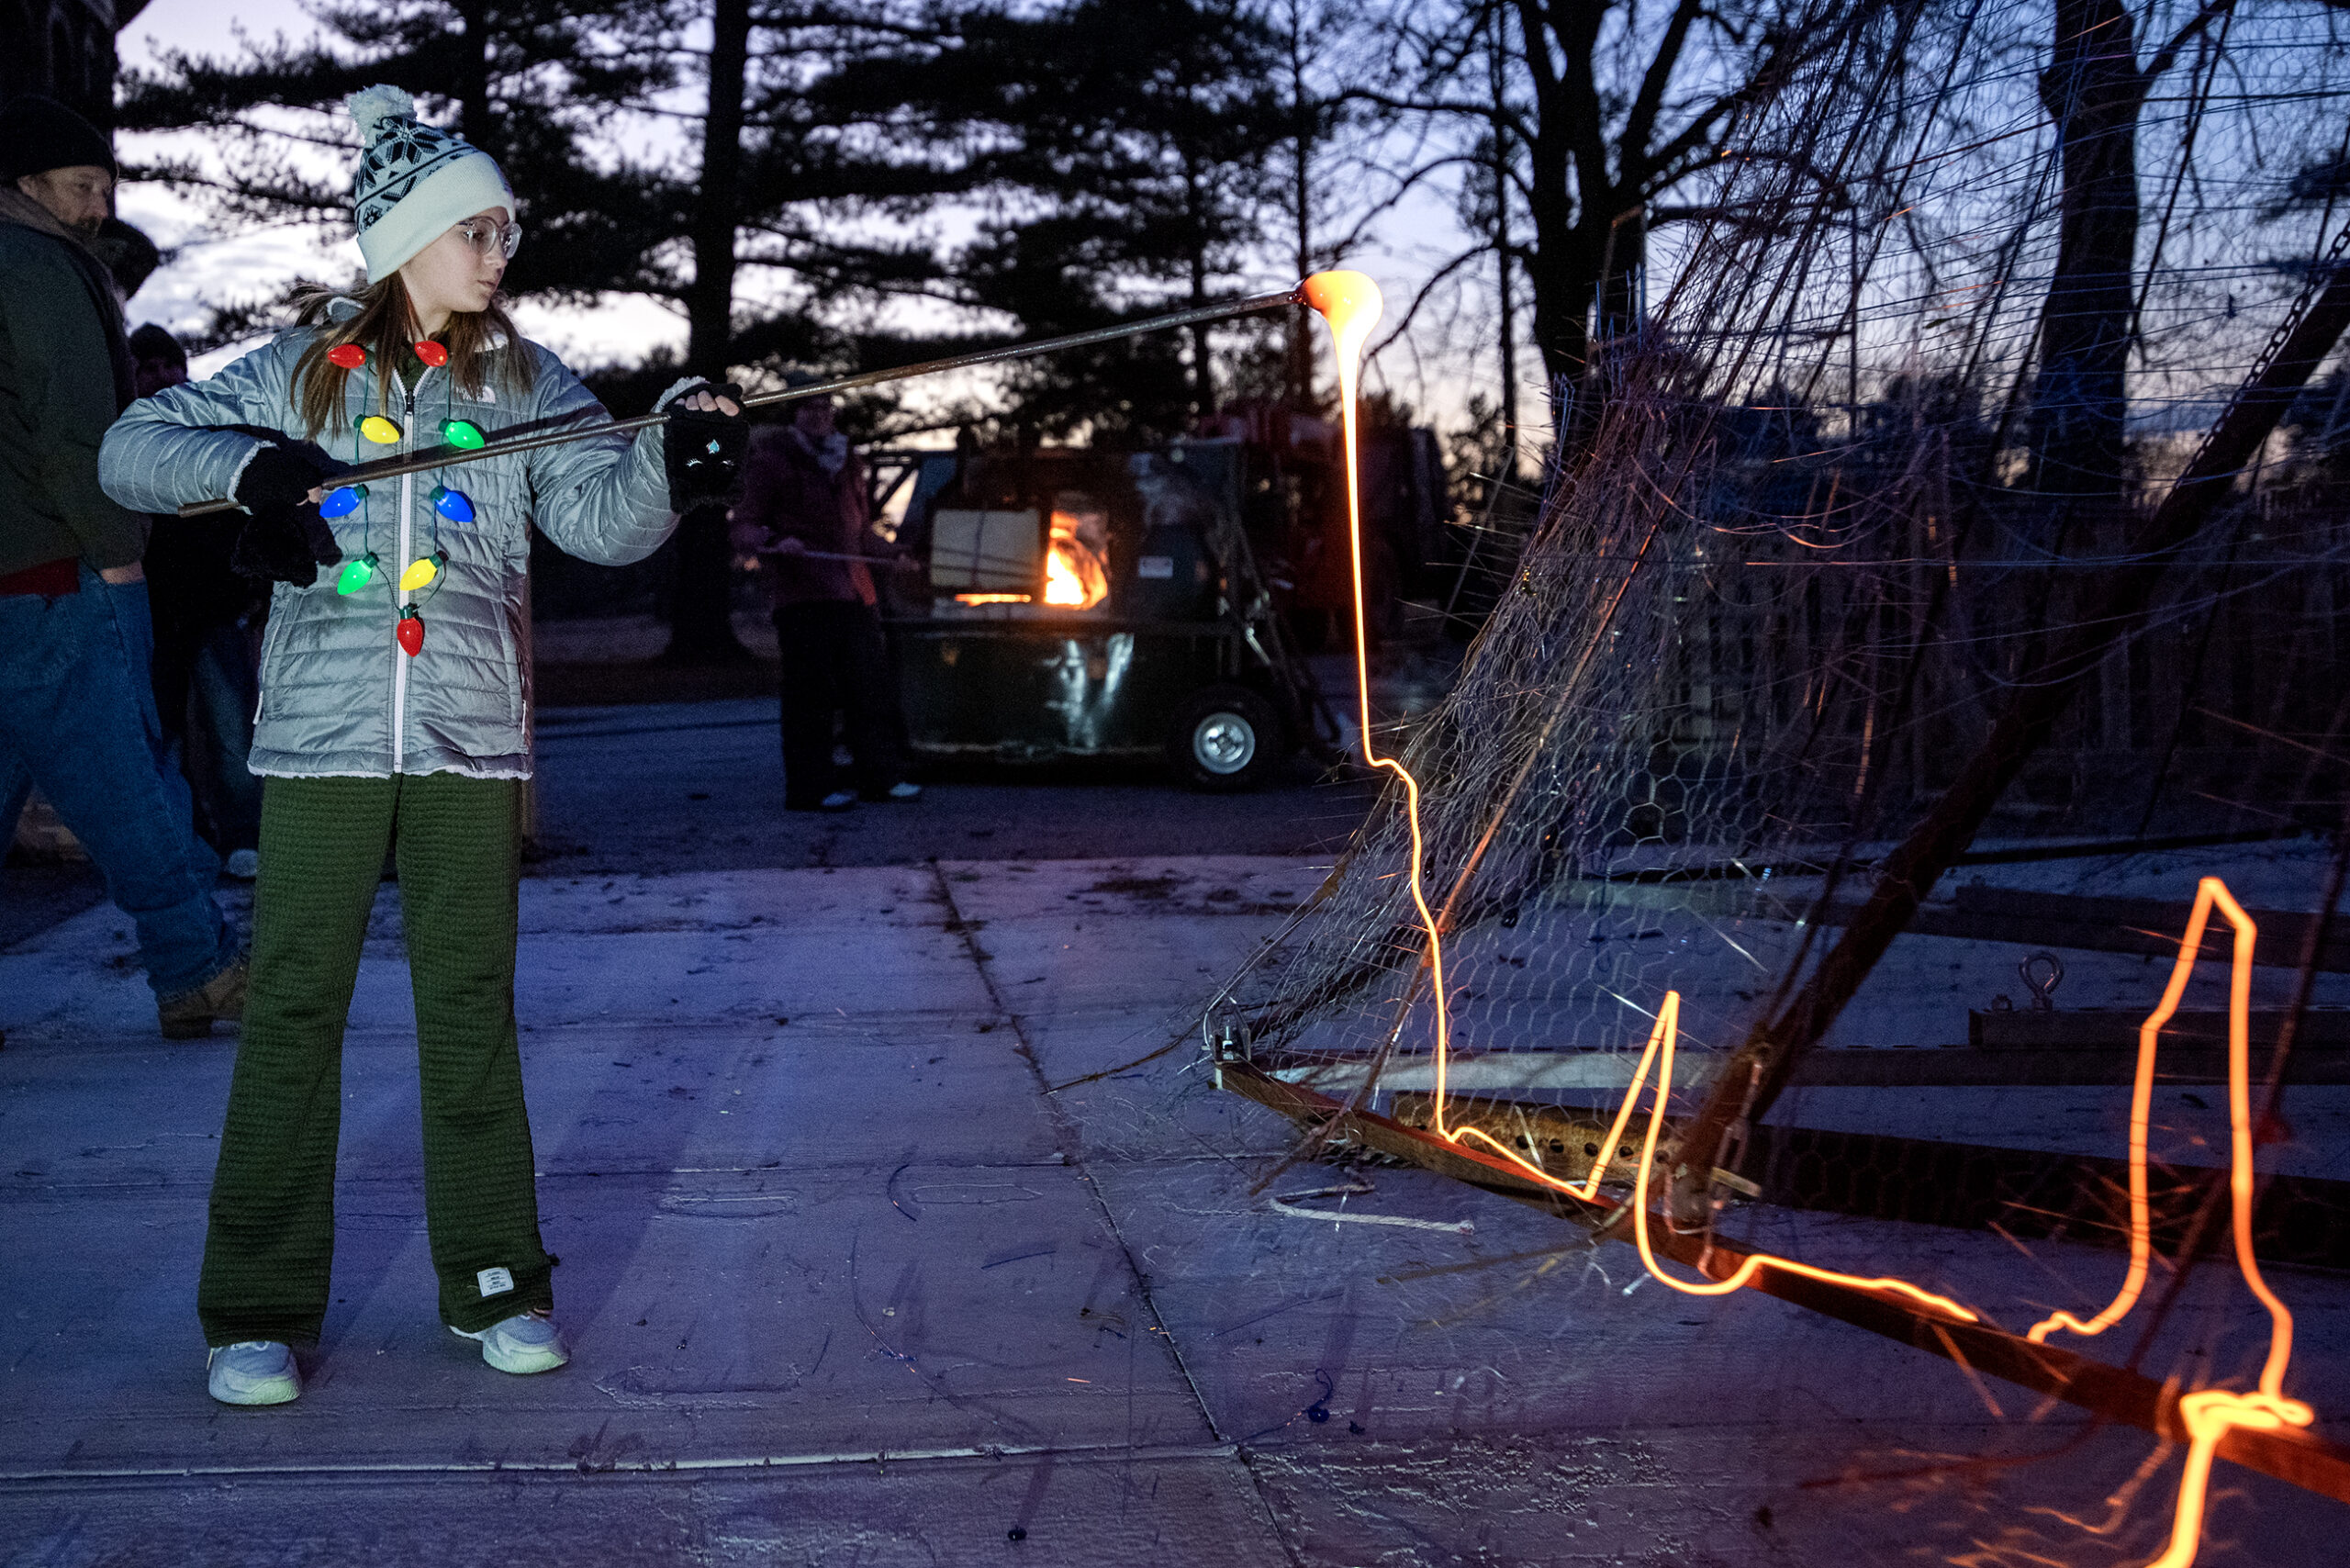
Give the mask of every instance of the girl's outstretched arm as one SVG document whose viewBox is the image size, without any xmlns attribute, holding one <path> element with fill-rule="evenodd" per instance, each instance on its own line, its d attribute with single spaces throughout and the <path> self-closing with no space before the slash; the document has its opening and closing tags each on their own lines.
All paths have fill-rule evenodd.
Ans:
<svg viewBox="0 0 2350 1568">
<path fill-rule="evenodd" d="M 627 565 L 649 556 L 672 532 L 678 520 L 670 510 L 664 459 L 665 426 L 655 425 L 634 433 L 588 437 L 524 454 L 533 500 L 533 521 L 549 541 L 568 554 L 600 565 Z M 537 348 L 539 399 L 532 422 L 550 425 L 568 419 L 588 424 L 610 417 L 593 395 L 549 353 Z M 688 380 L 672 386 L 655 407 L 664 407 L 696 381 Z"/>
</svg>

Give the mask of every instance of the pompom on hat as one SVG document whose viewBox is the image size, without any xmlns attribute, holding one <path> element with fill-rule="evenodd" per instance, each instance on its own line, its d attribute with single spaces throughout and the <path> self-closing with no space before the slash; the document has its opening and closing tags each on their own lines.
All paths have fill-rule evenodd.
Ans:
<svg viewBox="0 0 2350 1568">
<path fill-rule="evenodd" d="M 454 225 L 491 208 L 503 207 L 512 215 L 517 206 L 509 185 L 496 162 L 460 136 L 420 121 L 412 96 L 399 88 L 378 84 L 351 95 L 344 102 L 362 133 L 363 151 L 352 190 L 352 214 L 370 284 L 382 280 Z"/>
</svg>

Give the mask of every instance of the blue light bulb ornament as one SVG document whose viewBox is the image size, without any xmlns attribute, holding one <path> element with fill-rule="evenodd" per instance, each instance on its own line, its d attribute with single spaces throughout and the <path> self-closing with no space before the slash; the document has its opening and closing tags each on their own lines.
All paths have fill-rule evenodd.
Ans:
<svg viewBox="0 0 2350 1568">
<path fill-rule="evenodd" d="M 320 502 L 319 510 L 321 517 L 330 519 L 343 517 L 354 511 L 368 494 L 367 486 L 363 485 L 340 487 L 330 491 Z"/>
<path fill-rule="evenodd" d="M 464 523 L 474 521 L 476 514 L 468 498 L 461 491 L 436 486 L 431 493 L 431 498 L 435 509 L 442 517 L 453 522 Z"/>
</svg>

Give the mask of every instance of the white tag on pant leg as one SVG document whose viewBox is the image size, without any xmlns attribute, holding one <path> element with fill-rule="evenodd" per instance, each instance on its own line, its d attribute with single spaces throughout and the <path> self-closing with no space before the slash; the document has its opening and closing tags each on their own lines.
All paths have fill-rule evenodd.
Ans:
<svg viewBox="0 0 2350 1568">
<path fill-rule="evenodd" d="M 510 1292 L 515 1288 L 510 1271 L 503 1267 L 496 1267 L 480 1271 L 476 1275 L 481 1296 L 486 1298 Z"/>
</svg>

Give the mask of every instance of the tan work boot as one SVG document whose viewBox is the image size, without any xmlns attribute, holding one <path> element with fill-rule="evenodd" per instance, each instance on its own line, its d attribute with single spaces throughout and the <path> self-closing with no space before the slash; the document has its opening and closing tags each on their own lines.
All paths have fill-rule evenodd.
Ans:
<svg viewBox="0 0 2350 1568">
<path fill-rule="evenodd" d="M 166 1039 L 181 1040 L 208 1037 L 215 1021 L 240 1022 L 245 1002 L 250 968 L 249 958 L 241 957 L 200 988 L 158 1001 L 158 1014 L 162 1034 Z"/>
</svg>

